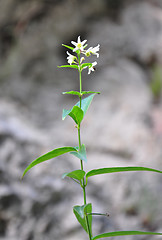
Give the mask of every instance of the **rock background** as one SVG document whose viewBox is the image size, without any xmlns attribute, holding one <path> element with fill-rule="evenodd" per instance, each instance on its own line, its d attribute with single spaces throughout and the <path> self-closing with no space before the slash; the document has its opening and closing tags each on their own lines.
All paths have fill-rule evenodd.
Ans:
<svg viewBox="0 0 162 240">
<path fill-rule="evenodd" d="M 100 56 L 96 72 L 87 76 L 86 70 L 83 76 L 85 80 L 83 86 L 85 90 L 91 90 L 102 91 L 100 95 L 96 96 L 84 120 L 82 128 L 82 138 L 87 147 L 88 159 L 86 170 L 94 168 L 110 166 L 132 166 L 136 165 L 162 169 L 162 115 L 160 86 L 154 95 L 149 85 L 161 79 L 162 53 L 162 0 L 146 0 L 141 1 L 133 0 L 91 0 L 87 1 L 67 0 L 58 1 L 54 0 L 0 0 L 0 7 L 0 240 L 49 240 L 53 239 L 62 240 L 84 239 L 86 235 L 79 226 L 72 212 L 72 206 L 82 203 L 82 193 L 72 181 L 60 179 L 63 173 L 79 167 L 77 159 L 67 155 L 40 165 L 29 172 L 24 179 L 20 181 L 23 170 L 31 161 L 40 155 L 57 147 L 77 144 L 77 133 L 72 121 L 68 118 L 62 122 L 61 117 L 62 108 L 69 108 L 78 100 L 69 96 L 61 95 L 61 91 L 78 90 L 77 72 L 59 69 L 56 66 L 66 63 L 66 55 L 61 43 L 70 44 L 71 40 L 76 40 L 78 35 L 83 39 L 87 39 L 90 46 L 101 45 Z M 162 231 L 162 175 L 154 173 L 121 173 L 112 175 L 96 176 L 91 179 L 87 190 L 89 202 L 93 201 L 93 208 L 95 212 L 109 212 L 110 218 L 94 217 L 94 234 L 107 231 L 124 230 Z M 132 236 L 123 238 L 127 240 L 162 239 L 159 237 Z"/>
</svg>

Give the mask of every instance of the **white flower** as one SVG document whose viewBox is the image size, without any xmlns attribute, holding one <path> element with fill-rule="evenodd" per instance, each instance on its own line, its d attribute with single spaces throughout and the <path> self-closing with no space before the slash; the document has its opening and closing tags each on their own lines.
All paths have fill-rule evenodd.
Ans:
<svg viewBox="0 0 162 240">
<path fill-rule="evenodd" d="M 67 53 L 69 56 L 67 58 L 69 64 L 72 65 L 70 64 L 75 63 L 76 56 L 75 56 L 71 54 L 67 51 Z"/>
<path fill-rule="evenodd" d="M 86 50 L 85 55 L 88 57 L 92 54 L 97 56 L 97 59 L 99 57 L 99 53 L 97 53 L 99 50 L 100 45 L 98 44 L 97 46 L 93 48 L 94 47 L 90 47 L 90 48 Z"/>
<path fill-rule="evenodd" d="M 93 72 L 95 70 L 94 66 L 98 65 L 97 64 L 96 60 L 95 62 L 93 62 L 91 67 L 89 67 L 88 72 L 88 74 L 90 74 L 92 70 Z"/>
<path fill-rule="evenodd" d="M 78 36 L 77 42 L 71 41 L 71 42 L 75 47 L 73 50 L 73 52 L 77 52 L 75 51 L 79 50 L 83 51 L 84 47 L 84 45 L 87 41 L 88 40 L 81 41 L 80 36 Z"/>
</svg>

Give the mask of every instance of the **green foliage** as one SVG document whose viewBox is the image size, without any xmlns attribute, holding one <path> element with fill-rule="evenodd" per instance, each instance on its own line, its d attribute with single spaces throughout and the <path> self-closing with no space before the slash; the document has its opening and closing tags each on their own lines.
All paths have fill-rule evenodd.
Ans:
<svg viewBox="0 0 162 240">
<path fill-rule="evenodd" d="M 75 123 L 79 125 L 81 122 L 83 118 L 84 113 L 83 113 L 82 109 L 77 106 L 74 106 L 72 109 L 68 110 L 63 109 L 62 120 L 63 120 L 69 115 L 75 122 Z"/>
<path fill-rule="evenodd" d="M 133 171 L 148 171 L 162 173 L 162 171 L 157 170 L 155 169 L 143 167 L 113 167 L 109 168 L 104 168 L 96 169 L 89 171 L 86 175 L 86 177 L 87 179 L 92 176 L 103 174 L 110 173 L 124 172 Z"/>
<path fill-rule="evenodd" d="M 80 97 L 80 92 L 76 91 L 70 91 L 68 92 L 63 92 L 62 94 L 76 95 Z"/>
<path fill-rule="evenodd" d="M 70 46 L 63 44 L 61 45 L 71 50 L 75 49 L 74 48 Z"/>
<path fill-rule="evenodd" d="M 78 206 L 78 205 L 73 207 L 73 211 L 78 221 L 86 232 L 88 233 L 89 229 L 92 235 L 92 215 L 89 214 L 92 213 L 92 204 L 90 203 L 88 204 L 86 204 L 82 206 Z M 88 219 L 88 224 L 89 224 L 87 227 L 87 217 Z"/>
<path fill-rule="evenodd" d="M 101 234 L 94 237 L 91 239 L 94 240 L 104 238 L 118 236 L 138 235 L 162 235 L 162 233 L 147 232 L 137 231 L 115 231 L 117 232 L 113 232 L 105 233 Z"/>
<path fill-rule="evenodd" d="M 73 179 L 81 181 L 84 177 L 85 175 L 85 171 L 81 170 L 76 170 L 68 173 L 64 173 L 62 176 L 62 178 L 68 177 Z"/>
<path fill-rule="evenodd" d="M 68 115 L 72 118 L 77 125 L 78 135 L 78 139 L 79 147 L 63 147 L 55 149 L 38 158 L 31 163 L 24 171 L 23 176 L 33 167 L 38 164 L 61 155 L 66 153 L 70 153 L 76 157 L 80 160 L 80 165 L 81 169 L 76 170 L 63 174 L 62 178 L 68 177 L 72 179 L 79 184 L 82 189 L 83 193 L 84 205 L 80 206 L 78 205 L 73 207 L 73 211 L 78 221 L 89 236 L 89 240 L 94 240 L 104 238 L 117 236 L 136 235 L 162 235 L 162 233 L 145 232 L 137 231 L 120 231 L 105 233 L 92 237 L 92 215 L 101 215 L 105 216 L 108 214 L 102 213 L 92 213 L 92 203 L 87 204 L 86 195 L 86 189 L 88 178 L 93 176 L 110 173 L 124 172 L 137 171 L 148 171 L 153 172 L 162 173 L 162 171 L 150 168 L 142 167 L 114 167 L 94 169 L 86 173 L 83 169 L 83 160 L 86 164 L 87 160 L 85 144 L 81 144 L 81 135 L 80 131 L 81 123 L 92 101 L 94 96 L 100 92 L 88 91 L 82 91 L 82 79 L 81 74 L 83 69 L 88 68 L 88 74 L 94 71 L 94 67 L 97 63 L 96 61 L 93 63 L 82 63 L 85 59 L 80 55 L 82 54 L 89 58 L 92 54 L 99 57 L 99 43 L 95 48 L 91 47 L 85 51 L 86 46 L 87 48 L 86 40 L 83 41 L 82 42 L 79 35 L 77 42 L 71 41 L 75 48 L 64 44 L 61 44 L 65 47 L 71 50 L 75 54 L 78 56 L 71 55 L 67 50 L 68 57 L 67 58 L 69 65 L 63 65 L 58 68 L 73 68 L 78 70 L 79 74 L 80 91 L 76 91 L 62 92 L 65 94 L 75 95 L 79 97 L 79 101 L 69 110 L 63 109 L 62 117 L 63 121 Z M 154 96 L 159 96 L 161 92 L 162 86 L 162 80 L 161 69 L 155 67 L 155 70 L 151 87 Z M 88 95 L 86 94 L 91 94 L 83 99 L 83 95 Z"/>
<path fill-rule="evenodd" d="M 81 105 L 81 109 L 82 109 L 84 113 L 84 117 L 92 101 L 94 96 L 95 96 L 95 92 L 94 94 L 92 94 L 89 96 L 83 99 L 82 98 Z M 80 102 L 77 102 L 76 106 L 80 106 Z"/>
<path fill-rule="evenodd" d="M 71 117 L 72 117 L 76 124 L 80 124 L 88 109 L 92 101 L 92 100 L 96 93 L 95 93 L 81 100 L 81 109 L 80 106 L 80 101 L 76 103 L 76 104 L 73 108 L 69 110 L 63 109 L 62 118 L 63 121 L 68 115 Z"/>
<path fill-rule="evenodd" d="M 80 149 L 78 149 L 78 151 L 71 152 L 69 153 L 84 161 L 85 162 L 87 162 L 86 149 L 84 144 L 83 143 Z"/>
<path fill-rule="evenodd" d="M 59 66 L 56 67 L 60 68 L 71 68 L 78 69 L 78 65 L 63 65 Z"/>
<path fill-rule="evenodd" d="M 63 92 L 62 94 L 76 95 L 80 97 L 81 96 L 88 94 L 95 94 L 93 93 L 97 94 L 100 94 L 100 92 L 90 91 L 82 91 L 81 93 L 77 91 L 71 91 L 67 92 Z"/>
<path fill-rule="evenodd" d="M 56 157 L 66 153 L 71 152 L 77 151 L 78 150 L 74 147 L 61 147 L 63 148 L 58 148 L 51 151 L 41 156 L 32 162 L 25 170 L 22 177 L 33 167 L 36 165 L 48 160 Z"/>
</svg>

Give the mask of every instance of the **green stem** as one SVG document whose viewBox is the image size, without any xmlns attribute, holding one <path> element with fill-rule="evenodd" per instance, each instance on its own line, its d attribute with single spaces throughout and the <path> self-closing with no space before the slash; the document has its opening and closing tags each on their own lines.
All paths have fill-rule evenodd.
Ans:
<svg viewBox="0 0 162 240">
<path fill-rule="evenodd" d="M 82 85 L 81 70 L 80 56 L 80 52 L 78 55 L 79 65 L 79 73 L 80 89 L 80 98 L 79 96 L 80 102 L 80 107 L 81 109 L 82 94 L 81 96 L 82 90 Z M 86 199 L 85 179 L 83 177 L 82 187 L 83 191 L 84 203 L 85 206 L 87 204 Z M 87 228 L 88 230 L 89 240 L 92 240 L 91 232 L 89 222 L 87 214 L 85 217 L 86 219 Z M 80 123 L 78 126 L 78 137 L 79 147 L 79 151 L 81 148 L 81 140 L 80 127 Z M 82 171 L 83 169 L 83 162 L 84 161 L 80 160 L 81 168 Z"/>
</svg>

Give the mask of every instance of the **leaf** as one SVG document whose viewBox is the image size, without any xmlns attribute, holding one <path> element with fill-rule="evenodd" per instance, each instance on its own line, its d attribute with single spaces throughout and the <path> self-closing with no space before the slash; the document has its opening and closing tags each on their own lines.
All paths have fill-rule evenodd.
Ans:
<svg viewBox="0 0 162 240">
<path fill-rule="evenodd" d="M 95 169 L 90 171 L 86 174 L 86 178 L 97 175 L 109 173 L 121 172 L 130 171 L 150 171 L 155 172 L 162 173 L 162 171 L 157 170 L 155 169 L 143 167 L 114 167 L 112 168 L 105 168 Z"/>
<path fill-rule="evenodd" d="M 71 111 L 71 109 L 69 110 L 63 109 L 62 117 L 62 121 L 63 120 L 68 116 Z"/>
<path fill-rule="evenodd" d="M 64 92 L 61 94 L 68 94 L 75 95 L 79 96 L 79 97 L 87 94 L 91 94 L 95 93 L 96 94 L 100 94 L 100 92 L 90 91 L 82 91 L 81 93 L 77 91 L 70 91 L 68 92 Z"/>
<path fill-rule="evenodd" d="M 83 206 L 74 206 L 74 208 L 73 208 L 79 215 L 83 220 L 85 216 L 84 210 L 85 206 L 86 205 L 81 205 Z"/>
<path fill-rule="evenodd" d="M 80 124 L 83 118 L 83 114 L 84 114 L 82 110 L 82 109 L 77 106 L 75 106 L 71 109 L 73 110 L 67 115 L 71 116 L 76 123 L 76 124 Z"/>
<path fill-rule="evenodd" d="M 63 44 L 61 45 L 69 49 L 73 50 L 74 48 L 70 46 Z"/>
<path fill-rule="evenodd" d="M 80 124 L 83 118 L 84 113 L 83 113 L 82 109 L 77 106 L 74 106 L 72 109 L 68 110 L 63 109 L 62 120 L 64 120 L 67 116 L 68 115 L 74 120 L 76 124 Z"/>
<path fill-rule="evenodd" d="M 69 152 L 73 151 L 77 151 L 77 148 L 73 147 L 60 147 L 62 148 L 58 148 L 51 151 L 41 156 L 32 162 L 25 170 L 22 176 L 22 177 L 33 167 L 38 164 L 48 160 L 56 157 Z"/>
<path fill-rule="evenodd" d="M 85 171 L 81 170 L 76 170 L 68 173 L 64 173 L 62 176 L 62 178 L 69 177 L 80 181 L 84 178 L 85 174 Z"/>
<path fill-rule="evenodd" d="M 60 68 L 73 68 L 78 69 L 78 65 L 63 65 L 59 66 L 56 67 Z"/>
<path fill-rule="evenodd" d="M 85 63 L 81 64 L 81 70 L 87 67 L 92 67 L 92 63 Z"/>
<path fill-rule="evenodd" d="M 92 100 L 96 93 L 95 93 L 81 100 L 81 109 L 80 107 L 80 101 L 77 102 L 73 108 L 69 110 L 63 109 L 62 118 L 63 121 L 69 114 L 72 117 L 77 124 L 83 119 L 82 116 L 81 110 L 83 111 L 83 118 L 86 113 L 92 101 Z M 77 118 L 76 116 L 77 114 Z"/>
<path fill-rule="evenodd" d="M 61 45 L 72 50 L 73 52 L 74 47 L 69 46 L 64 44 Z M 78 54 L 79 54 L 79 50 L 74 51 Z M 86 47 L 86 46 L 85 45 L 85 47 Z"/>
<path fill-rule="evenodd" d="M 88 215 L 86 216 L 87 213 L 91 213 L 92 211 L 92 206 L 90 202 L 89 204 L 88 204 L 81 206 L 75 206 L 73 207 L 73 211 L 78 221 L 87 233 L 88 233 L 87 224 L 86 218 L 88 218 L 89 226 L 91 232 L 92 232 L 91 227 L 92 229 L 92 215 Z"/>
<path fill-rule="evenodd" d="M 64 92 L 61 94 L 68 94 L 80 96 L 80 92 L 76 91 L 70 91 L 68 92 Z"/>
<path fill-rule="evenodd" d="M 86 149 L 84 144 L 82 144 L 80 151 L 71 152 L 69 153 L 84 161 L 87 162 Z"/>
<path fill-rule="evenodd" d="M 94 94 L 92 94 L 89 96 L 83 99 L 82 98 L 81 105 L 81 109 L 83 110 L 84 114 L 85 115 L 91 103 L 94 96 L 95 96 L 95 92 Z M 80 102 L 81 101 L 77 102 L 76 106 L 80 106 Z"/>
<path fill-rule="evenodd" d="M 137 231 L 116 231 L 118 232 L 113 232 L 105 233 L 98 235 L 92 238 L 92 240 L 94 240 L 108 237 L 119 236 L 134 235 L 162 235 L 162 233 L 147 232 Z"/>
<path fill-rule="evenodd" d="M 90 91 L 82 91 L 81 95 L 82 94 L 83 95 L 87 94 L 91 94 L 95 93 L 96 94 L 100 94 L 100 92 Z"/>
</svg>

